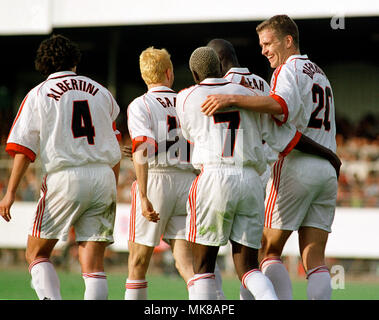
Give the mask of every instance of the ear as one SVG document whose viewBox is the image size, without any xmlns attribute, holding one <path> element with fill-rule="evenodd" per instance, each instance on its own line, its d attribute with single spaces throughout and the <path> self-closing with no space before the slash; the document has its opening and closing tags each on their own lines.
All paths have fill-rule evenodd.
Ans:
<svg viewBox="0 0 379 320">
<path fill-rule="evenodd" d="M 294 44 L 293 37 L 291 35 L 287 35 L 285 40 L 286 44 L 286 48 L 288 49 L 293 46 L 294 46 Z"/>
<path fill-rule="evenodd" d="M 192 71 L 192 73 L 194 80 L 197 84 L 201 82 L 200 79 L 199 75 L 195 72 L 197 71 Z"/>
</svg>

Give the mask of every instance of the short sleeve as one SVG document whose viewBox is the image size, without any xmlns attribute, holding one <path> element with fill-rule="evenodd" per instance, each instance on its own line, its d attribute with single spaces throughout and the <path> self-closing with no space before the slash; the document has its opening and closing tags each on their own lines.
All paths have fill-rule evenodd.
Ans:
<svg viewBox="0 0 379 320">
<path fill-rule="evenodd" d="M 297 130 L 295 126 L 289 123 L 286 123 L 281 126 L 279 126 L 272 120 L 268 114 L 261 114 L 262 133 L 262 137 L 266 142 L 274 151 L 279 152 L 283 157 L 287 154 L 295 147 L 301 136 L 301 135 Z"/>
<path fill-rule="evenodd" d="M 34 161 L 39 150 L 40 138 L 40 114 L 38 111 L 38 100 L 35 91 L 30 91 L 21 104 L 9 134 L 6 147 L 6 152 L 14 157 L 16 153 L 23 153 L 32 161 Z"/>
<path fill-rule="evenodd" d="M 271 87 L 270 96 L 274 99 L 281 105 L 283 113 L 280 115 L 276 115 L 272 117 L 278 125 L 282 125 L 282 124 L 295 118 L 298 113 L 301 109 L 302 105 L 302 101 L 295 71 L 289 64 L 285 64 L 278 67 L 275 71 L 272 78 L 271 83 Z"/>
</svg>

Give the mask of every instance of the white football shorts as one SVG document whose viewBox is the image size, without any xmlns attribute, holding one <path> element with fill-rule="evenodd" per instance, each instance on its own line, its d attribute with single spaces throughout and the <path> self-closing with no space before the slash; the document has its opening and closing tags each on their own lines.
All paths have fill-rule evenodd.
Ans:
<svg viewBox="0 0 379 320">
<path fill-rule="evenodd" d="M 116 208 L 116 184 L 114 172 L 108 165 L 92 164 L 78 167 L 71 167 L 46 175 L 43 179 L 41 193 L 36 212 L 33 218 L 29 232 L 30 235 L 38 238 L 67 240 L 70 227 L 74 225 L 75 233 L 75 238 L 77 242 L 86 241 L 104 241 L 112 243 Z"/>
<path fill-rule="evenodd" d="M 192 171 L 173 168 L 149 169 L 148 176 L 148 185 L 147 192 L 148 198 L 152 204 L 154 209 L 159 215 L 160 219 L 157 223 L 148 221 L 142 214 L 141 205 L 139 194 L 137 181 L 134 182 L 131 190 L 132 202 L 130 214 L 129 237 L 129 241 L 152 247 L 158 246 L 163 235 L 164 240 L 175 239 L 185 239 L 186 209 L 186 204 L 188 197 L 190 187 L 196 176 Z"/>
<path fill-rule="evenodd" d="M 285 230 L 297 230 L 302 226 L 319 228 L 330 233 L 336 207 L 337 187 L 336 171 L 328 161 L 319 157 L 300 153 L 294 150 L 290 154 L 274 163 L 272 170 L 271 176 L 266 189 L 265 212 L 265 227 L 269 228 Z"/>
<path fill-rule="evenodd" d="M 229 239 L 248 247 L 258 249 L 261 247 L 261 242 L 264 220 L 264 191 L 260 177 L 254 169 L 249 167 L 239 168 L 232 166 L 219 165 L 221 166 L 208 166 L 203 169 L 200 175 L 196 178 L 191 187 L 187 207 L 188 213 L 186 227 L 186 235 L 188 241 L 203 245 L 212 246 L 221 246 L 226 244 Z"/>
</svg>

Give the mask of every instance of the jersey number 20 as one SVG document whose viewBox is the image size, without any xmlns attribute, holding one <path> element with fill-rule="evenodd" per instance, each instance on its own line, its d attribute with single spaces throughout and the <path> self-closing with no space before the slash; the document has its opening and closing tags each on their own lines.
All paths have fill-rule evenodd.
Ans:
<svg viewBox="0 0 379 320">
<path fill-rule="evenodd" d="M 312 113 L 308 125 L 308 127 L 317 129 L 321 129 L 322 125 L 323 125 L 326 131 L 330 131 L 330 122 L 329 118 L 330 108 L 330 103 L 332 96 L 331 88 L 327 87 L 325 89 L 325 93 L 323 88 L 317 84 L 314 84 L 312 88 L 312 98 L 314 103 L 318 103 L 316 109 Z M 318 115 L 325 106 L 324 119 L 317 118 Z M 325 104 L 323 103 L 326 99 Z"/>
<path fill-rule="evenodd" d="M 95 129 L 93 125 L 88 102 L 87 100 L 78 100 L 73 102 L 72 128 L 72 131 L 74 138 L 87 137 L 87 144 L 94 145 Z"/>
</svg>

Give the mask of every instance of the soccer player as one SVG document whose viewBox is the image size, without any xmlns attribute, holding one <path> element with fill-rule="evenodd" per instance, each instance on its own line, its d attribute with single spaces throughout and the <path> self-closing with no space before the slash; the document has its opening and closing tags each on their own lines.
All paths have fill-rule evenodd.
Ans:
<svg viewBox="0 0 379 320">
<path fill-rule="evenodd" d="M 229 41 L 222 39 L 213 39 L 208 42 L 207 46 L 213 48 L 217 53 L 221 63 L 221 70 L 225 79 L 231 82 L 240 84 L 249 87 L 253 89 L 262 95 L 268 96 L 270 91 L 270 86 L 263 78 L 249 71 L 249 69 L 245 67 L 241 67 L 239 63 L 238 58 L 233 45 Z M 262 181 L 264 188 L 265 188 L 269 179 L 271 170 L 270 164 L 277 160 L 278 154 L 265 143 L 263 144 L 264 150 L 268 162 L 265 171 L 261 176 Z M 270 115 L 265 114 L 261 114 L 262 119 Z"/>
<path fill-rule="evenodd" d="M 272 126 L 261 123 L 259 114 L 232 107 L 225 112 L 217 112 L 211 117 L 205 116 L 201 111 L 200 107 L 209 94 L 226 93 L 257 95 L 255 91 L 240 85 L 231 83 L 221 77 L 220 61 L 215 51 L 208 47 L 200 47 L 192 53 L 189 63 L 196 85 L 181 91 L 177 98 L 177 111 L 184 137 L 193 144 L 192 163 L 197 168 L 201 168 L 201 173 L 193 183 L 189 195 L 186 234 L 187 238 L 192 244 L 195 276 L 188 282 L 194 286 L 197 299 L 216 299 L 215 292 L 214 268 L 219 246 L 231 241 L 234 264 L 239 278 L 243 284 L 253 295 L 256 299 L 277 299 L 271 283 L 258 269 L 258 250 L 260 246 L 264 221 L 264 197 L 263 188 L 259 175 L 266 169 L 266 160 L 263 152 L 262 136 L 284 157 L 295 146 L 301 136 L 288 126 L 278 127 L 271 121 Z"/>
<path fill-rule="evenodd" d="M 292 290 L 289 275 L 280 258 L 284 246 L 292 231 L 297 230 L 299 235 L 299 246 L 303 265 L 306 271 L 308 280 L 307 293 L 309 299 L 331 299 L 330 273 L 325 263 L 325 249 L 335 213 L 338 174 L 328 162 L 317 157 L 296 152 L 292 152 L 288 157 L 278 160 L 273 166 L 271 178 L 267 187 L 265 223 L 261 253 L 262 258 L 261 265 L 262 270 L 273 282 L 278 296 L 288 299 L 292 299 Z M 277 15 L 259 24 L 256 29 L 263 55 L 268 59 L 272 68 L 276 68 L 271 81 L 270 97 L 224 96 L 210 96 L 201 108 L 205 114 L 212 115 L 216 110 L 231 106 L 237 106 L 260 112 L 271 113 L 279 126 L 287 122 L 295 125 L 297 129 L 328 149 L 336 151 L 335 128 L 335 113 L 333 95 L 330 83 L 324 72 L 305 55 L 300 54 L 298 27 L 292 19 L 285 15 Z"/>
<path fill-rule="evenodd" d="M 66 239 L 71 226 L 74 226 L 76 239 L 79 245 L 79 258 L 85 285 L 84 299 L 107 299 L 108 287 L 103 263 L 105 247 L 113 241 L 113 231 L 116 203 L 116 190 L 121 154 L 117 137 L 119 133 L 115 128 L 115 121 L 120 108 L 108 90 L 90 78 L 76 74 L 76 69 L 81 57 L 80 51 L 76 44 L 61 35 L 54 35 L 48 39 L 42 41 L 37 51 L 34 67 L 48 78 L 29 92 L 23 101 L 13 124 L 7 141 L 6 150 L 14 159 L 6 194 L 0 202 L 0 213 L 6 221 L 10 221 L 11 217 L 10 209 L 14 201 L 17 188 L 28 166 L 39 153 L 43 174 L 41 194 L 28 237 L 26 255 L 33 286 L 40 299 L 61 299 L 59 279 L 53 265 L 49 259 L 57 241 Z"/>
<path fill-rule="evenodd" d="M 132 206 L 130 220 L 128 275 L 126 283 L 125 300 L 136 300 L 147 299 L 147 282 L 145 278 L 154 247 L 158 245 L 162 236 L 170 243 L 177 269 L 186 282 L 193 276 L 192 256 L 190 247 L 185 237 L 186 215 L 186 207 L 190 186 L 196 177 L 193 166 L 189 162 L 190 152 L 190 146 L 183 137 L 180 130 L 176 112 L 176 101 L 177 93 L 171 89 L 174 79 L 173 66 L 168 52 L 164 49 L 158 49 L 151 47 L 142 52 L 140 56 L 140 69 L 142 77 L 147 86 L 148 90 L 145 94 L 135 99 L 128 107 L 128 127 L 132 142 L 132 157 L 137 179 L 132 187 Z M 219 285 L 219 295 L 223 296 L 222 290 Z M 128 156 L 128 149 L 124 148 L 124 152 Z M 192 288 L 188 286 L 190 297 Z"/>
</svg>

